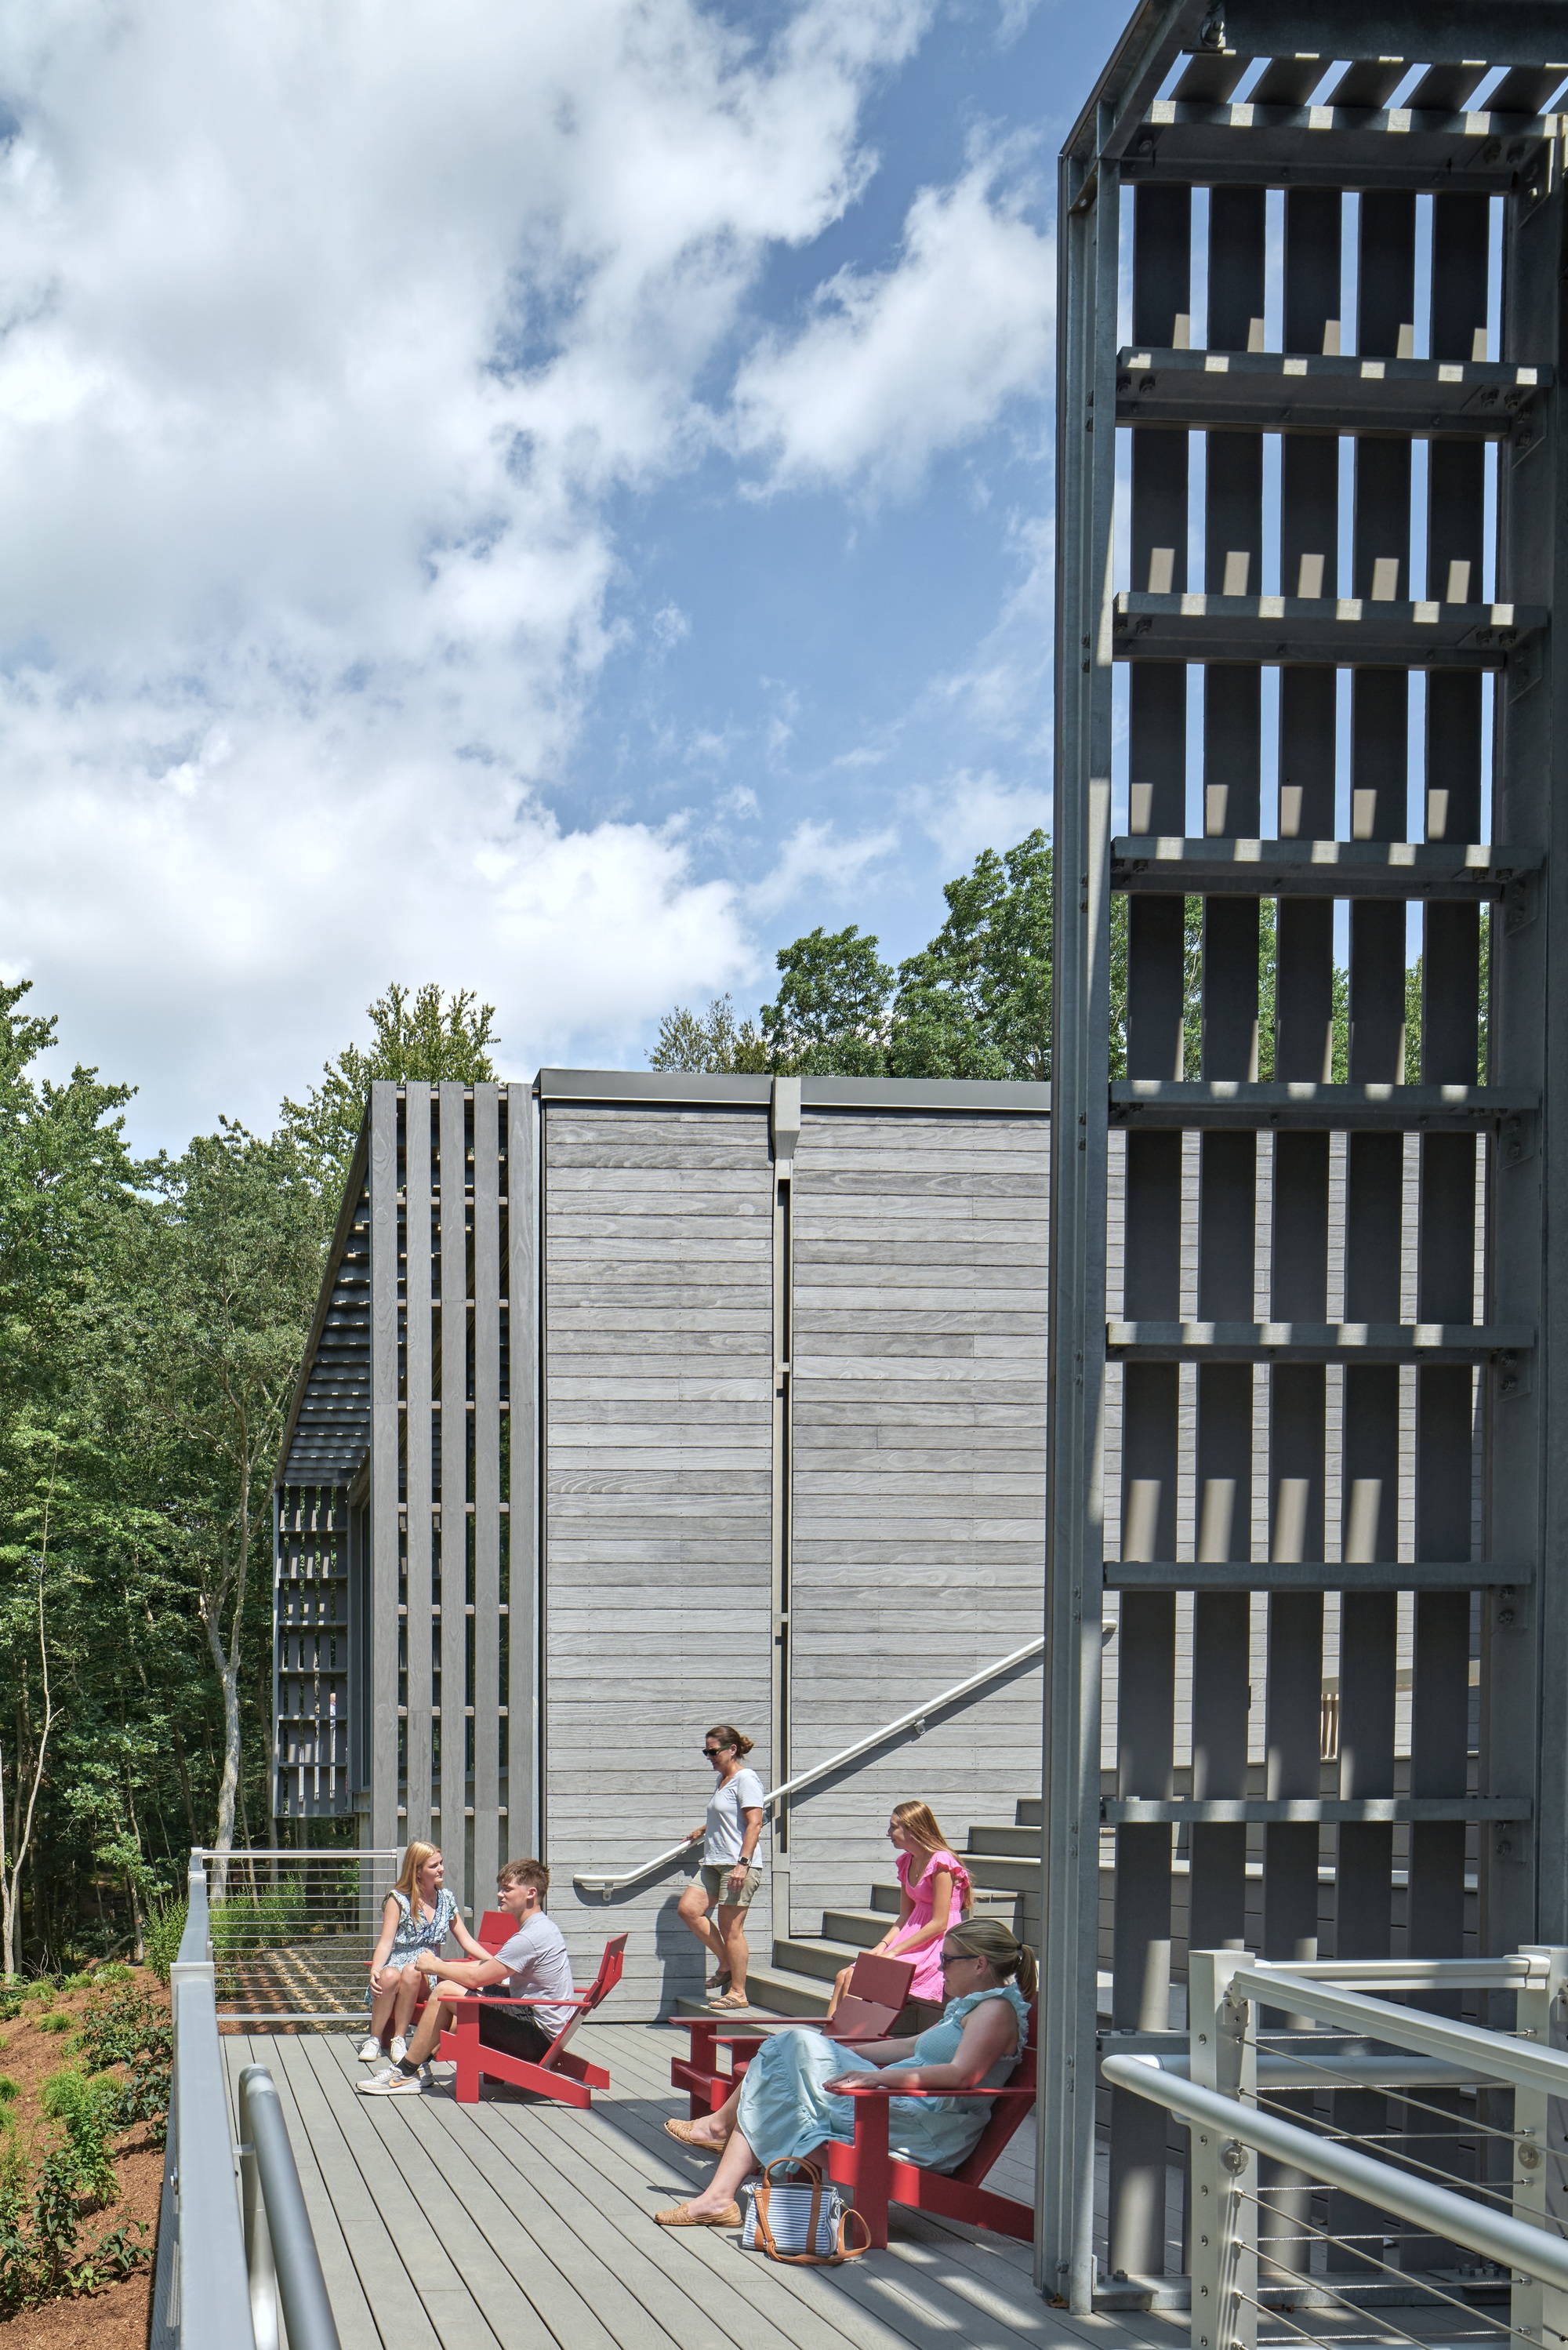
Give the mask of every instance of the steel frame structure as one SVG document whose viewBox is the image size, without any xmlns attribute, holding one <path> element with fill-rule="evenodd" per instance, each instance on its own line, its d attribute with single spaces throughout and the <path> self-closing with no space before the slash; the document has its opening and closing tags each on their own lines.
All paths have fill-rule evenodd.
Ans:
<svg viewBox="0 0 1568 2350">
<path fill-rule="evenodd" d="M 1111 2029 L 1162 2033 L 1187 1950 L 1260 1943 L 1267 1960 L 1386 1958 L 1395 1936 L 1423 1959 L 1568 1939 L 1568 1595 L 1559 1571 L 1568 1500 L 1550 1399 L 1551 1341 L 1568 1313 L 1548 1114 L 1566 1031 L 1552 1015 L 1554 933 L 1568 869 L 1552 852 L 1563 750 L 1553 609 L 1566 522 L 1560 411 L 1563 119 L 1543 111 L 1568 72 L 1568 8 L 1536 0 L 1144 0 L 1063 149 L 1059 183 L 1054 1070 L 1039 2282 L 1085 2311 L 1096 2293 L 1096 1976 L 1101 1829 L 1114 1835 Z M 1108 2266 L 1138 2277 L 1165 2269 L 1168 2149 L 1164 2112 L 1111 2088 Z M 1100 1781 L 1101 1594 L 1120 1586 L 1115 1786 Z M 1108 1086 L 1114 893 L 1126 896 L 1126 1074 Z M 1423 908 L 1422 1066 L 1406 1069 L 1407 907 Z M 1277 899 L 1271 1082 L 1260 1082 L 1260 901 Z M 1174 1740 L 1179 1607 L 1190 1648 L 1191 1779 L 1179 1793 Z M 1320 1748 L 1325 1598 L 1338 1613 L 1339 1755 Z M 1107 1314 L 1107 1222 L 1114 1131 L 1123 1178 L 1120 1315 Z M 1395 1754 L 1399 1594 L 1406 1593 L 1412 1688 L 1408 1767 Z M 1348 1068 L 1334 1068 L 1335 920 L 1349 931 Z M 1200 1064 L 1192 1074 L 1186 901 L 1201 901 Z M 1278 812 L 1264 797 L 1264 673 L 1278 671 Z M 1113 829 L 1118 665 L 1127 667 L 1125 832 Z M 1118 569 L 1118 438 L 1130 437 L 1126 570 Z M 1481 910 L 1490 900 L 1490 975 L 1480 1031 Z M 1177 1828 L 1187 1837 L 1185 1918 L 1172 1868 Z M 1204 440 L 1202 514 L 1192 495 L 1196 438 Z"/>
</svg>

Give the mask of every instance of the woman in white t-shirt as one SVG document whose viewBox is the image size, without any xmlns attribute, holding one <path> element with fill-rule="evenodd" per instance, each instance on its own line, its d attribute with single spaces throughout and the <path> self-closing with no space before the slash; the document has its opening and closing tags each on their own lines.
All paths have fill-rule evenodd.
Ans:
<svg viewBox="0 0 1568 2350">
<path fill-rule="evenodd" d="M 704 1825 L 691 1831 L 689 1840 L 704 1844 L 700 1877 L 689 1885 L 679 1904 L 679 1915 L 718 1963 L 706 1987 L 718 1994 L 709 2004 L 716 2012 L 745 2009 L 749 1949 L 744 1930 L 744 1915 L 762 1882 L 762 1869 L 756 1858 L 763 1826 L 764 1791 L 759 1774 L 742 1765 L 753 1744 L 732 1724 L 720 1724 L 706 1731 L 702 1747 L 718 1777 Z"/>
</svg>

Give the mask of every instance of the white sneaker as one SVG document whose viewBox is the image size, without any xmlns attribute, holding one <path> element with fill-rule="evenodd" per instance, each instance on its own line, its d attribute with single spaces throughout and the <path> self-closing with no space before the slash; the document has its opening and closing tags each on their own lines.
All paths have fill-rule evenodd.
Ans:
<svg viewBox="0 0 1568 2350">
<path fill-rule="evenodd" d="M 379 2095 L 421 2095 L 429 2084 L 428 2067 L 413 2074 L 405 2074 L 400 2067 L 391 2067 L 355 2085 L 359 2094 Z"/>
<path fill-rule="evenodd" d="M 368 2035 L 358 2047 L 356 2054 L 358 2061 L 368 2063 L 378 2063 L 381 2061 L 383 2054 L 381 2043 L 377 2035 Z"/>
<path fill-rule="evenodd" d="M 400 2034 L 394 2037 L 390 2044 L 389 2053 L 390 2061 L 394 2064 L 400 2064 L 408 2054 L 408 2043 L 405 2036 Z"/>
</svg>

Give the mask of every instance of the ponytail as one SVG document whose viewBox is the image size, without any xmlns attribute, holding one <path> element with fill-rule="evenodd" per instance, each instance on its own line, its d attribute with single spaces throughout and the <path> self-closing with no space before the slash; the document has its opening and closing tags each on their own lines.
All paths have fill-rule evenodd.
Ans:
<svg viewBox="0 0 1568 2350">
<path fill-rule="evenodd" d="M 1010 1929 L 992 1918 L 971 1918 L 950 1929 L 944 1939 L 943 1949 L 982 1959 L 1001 1981 L 1014 1979 L 1024 2000 L 1033 2001 L 1038 1988 L 1038 1970 L 1034 1951 L 1027 1945 L 1018 1940 Z"/>
</svg>

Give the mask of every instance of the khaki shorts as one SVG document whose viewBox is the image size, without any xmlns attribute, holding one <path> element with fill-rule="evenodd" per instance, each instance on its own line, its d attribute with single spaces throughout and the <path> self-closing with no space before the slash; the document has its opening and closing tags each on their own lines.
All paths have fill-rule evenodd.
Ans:
<svg viewBox="0 0 1568 2350">
<path fill-rule="evenodd" d="M 763 1871 L 754 1865 L 749 1868 L 739 1896 L 735 1895 L 730 1884 L 731 1870 L 733 1865 L 713 1866 L 703 1863 L 701 1868 L 701 1881 L 711 1908 L 715 1909 L 721 1906 L 742 1909 L 749 1907 L 763 1882 Z"/>
</svg>

